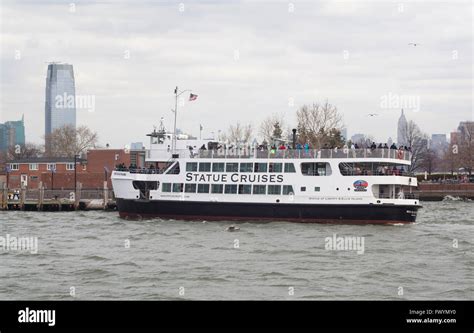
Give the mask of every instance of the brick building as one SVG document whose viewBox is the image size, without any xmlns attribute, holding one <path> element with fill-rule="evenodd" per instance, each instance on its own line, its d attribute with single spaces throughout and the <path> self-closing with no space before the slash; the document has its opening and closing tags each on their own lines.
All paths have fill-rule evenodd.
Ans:
<svg viewBox="0 0 474 333">
<path fill-rule="evenodd" d="M 41 157 L 39 158 L 30 158 L 14 160 L 10 161 L 7 165 L 7 175 L 6 183 L 9 188 L 18 188 L 22 187 L 31 188 L 38 188 L 41 181 L 44 187 L 48 189 L 57 188 L 55 189 L 66 188 L 74 188 L 74 158 L 57 158 Z M 76 159 L 77 168 L 76 173 L 77 179 L 86 172 L 87 167 L 84 159 Z"/>
<path fill-rule="evenodd" d="M 19 188 L 23 186 L 29 189 L 37 188 L 41 183 L 47 189 L 73 189 L 75 176 L 78 183 L 82 184 L 82 188 L 87 189 L 99 189 L 103 188 L 105 179 L 107 180 L 109 189 L 111 187 L 110 176 L 116 165 L 122 163 L 126 165 L 130 165 L 130 152 L 123 149 L 94 149 L 88 151 L 85 159 L 80 158 L 76 159 L 76 169 L 74 166 L 75 161 L 74 158 L 55 157 L 46 157 L 22 159 L 9 161 L 6 166 L 8 170 L 5 182 L 9 188 Z"/>
<path fill-rule="evenodd" d="M 129 150 L 121 149 L 110 149 L 107 148 L 103 149 L 95 149 L 87 151 L 87 173 L 90 175 L 94 174 L 98 174 L 102 175 L 101 182 L 105 180 L 105 177 L 108 181 L 108 187 L 111 188 L 111 183 L 110 179 L 111 173 L 117 165 L 122 163 L 127 166 L 129 166 L 131 162 L 131 155 Z M 102 188 L 102 182 L 100 186 Z"/>
</svg>

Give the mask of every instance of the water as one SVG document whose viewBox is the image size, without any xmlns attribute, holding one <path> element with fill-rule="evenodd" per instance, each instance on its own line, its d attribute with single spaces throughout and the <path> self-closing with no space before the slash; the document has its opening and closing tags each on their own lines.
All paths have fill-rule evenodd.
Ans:
<svg viewBox="0 0 474 333">
<path fill-rule="evenodd" d="M 128 221 L 120 219 L 116 212 L 65 212 L 61 213 L 15 212 L 0 212 L 0 236 L 38 237 L 38 254 L 0 249 L 0 299 L 58 300 L 67 299 L 141 299 L 148 300 L 171 299 L 445 299 L 474 299 L 474 269 L 474 202 L 449 200 L 442 202 L 424 202 L 417 223 L 409 225 L 381 226 L 299 224 L 278 222 L 268 223 L 241 223 L 237 232 L 225 231 L 231 222 L 192 222 L 161 220 Z M 354 251 L 329 251 L 325 249 L 325 237 L 332 237 L 335 232 L 339 236 L 364 236 L 365 253 L 359 255 Z M 457 239 L 458 248 L 453 248 L 453 239 Z M 72 286 L 75 292 L 74 298 L 70 294 Z M 234 248 L 236 238 L 240 248 Z"/>
</svg>

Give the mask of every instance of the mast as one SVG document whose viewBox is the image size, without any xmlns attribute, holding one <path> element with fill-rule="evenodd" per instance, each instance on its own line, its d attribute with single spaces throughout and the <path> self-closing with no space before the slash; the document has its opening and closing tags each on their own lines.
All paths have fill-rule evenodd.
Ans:
<svg viewBox="0 0 474 333">
<path fill-rule="evenodd" d="M 174 91 L 175 97 L 174 122 L 174 128 L 173 135 L 172 148 L 172 152 L 173 154 L 176 153 L 176 148 L 177 144 L 176 142 L 177 138 L 176 131 L 177 119 L 178 101 L 178 97 L 185 92 L 190 92 L 192 91 L 188 89 L 181 91 L 178 90 L 178 86 L 177 85 Z"/>
<path fill-rule="evenodd" d="M 177 116 L 178 98 L 178 88 L 177 85 L 174 92 L 175 94 L 175 100 L 174 119 L 174 127 L 173 134 L 172 149 L 172 153 L 174 154 L 176 150 L 176 132 Z"/>
</svg>

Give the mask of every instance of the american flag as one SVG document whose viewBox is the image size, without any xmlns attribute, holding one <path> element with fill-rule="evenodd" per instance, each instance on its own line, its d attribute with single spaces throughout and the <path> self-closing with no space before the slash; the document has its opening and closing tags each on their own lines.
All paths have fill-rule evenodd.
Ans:
<svg viewBox="0 0 474 333">
<path fill-rule="evenodd" d="M 198 95 L 193 94 L 191 93 L 189 97 L 189 101 L 193 101 L 197 99 Z"/>
</svg>

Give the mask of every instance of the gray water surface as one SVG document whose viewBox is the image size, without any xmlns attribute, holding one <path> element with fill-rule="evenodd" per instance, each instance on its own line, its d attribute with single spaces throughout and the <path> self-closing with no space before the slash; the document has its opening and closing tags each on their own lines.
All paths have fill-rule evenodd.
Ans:
<svg viewBox="0 0 474 333">
<path fill-rule="evenodd" d="M 424 202 L 416 224 L 390 226 L 302 224 L 280 222 L 264 223 L 239 223 L 240 231 L 234 232 L 225 231 L 232 222 L 192 222 L 158 219 L 138 221 L 128 221 L 119 218 L 117 212 L 0 212 L 0 236 L 38 237 L 38 253 L 34 254 L 24 251 L 0 249 L 0 300 L 135 299 L 151 300 L 170 299 L 325 299 L 474 299 L 474 202 L 445 201 L 441 202 Z M 364 254 L 358 254 L 354 251 L 331 251 L 325 249 L 325 239 L 334 235 L 364 237 Z M 70 295 L 71 287 L 75 288 L 75 297 Z M 453 247 L 453 240 L 457 240 L 457 248 Z"/>
</svg>

